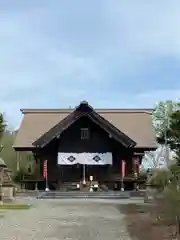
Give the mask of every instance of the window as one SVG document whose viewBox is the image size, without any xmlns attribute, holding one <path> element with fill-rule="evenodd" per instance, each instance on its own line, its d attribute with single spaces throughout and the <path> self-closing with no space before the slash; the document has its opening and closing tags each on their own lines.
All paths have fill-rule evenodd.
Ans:
<svg viewBox="0 0 180 240">
<path fill-rule="evenodd" d="M 81 139 L 89 139 L 89 129 L 87 128 L 81 128 Z"/>
</svg>

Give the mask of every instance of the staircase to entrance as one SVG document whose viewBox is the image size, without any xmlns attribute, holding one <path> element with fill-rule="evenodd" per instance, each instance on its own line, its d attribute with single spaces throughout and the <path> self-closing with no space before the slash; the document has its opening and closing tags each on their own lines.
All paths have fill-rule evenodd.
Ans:
<svg viewBox="0 0 180 240">
<path fill-rule="evenodd" d="M 126 199 L 130 198 L 130 193 L 125 191 L 126 192 L 115 192 L 111 191 L 107 192 L 100 192 L 76 191 L 63 192 L 61 191 L 47 191 L 49 192 L 44 192 L 40 194 L 38 198 L 41 199 L 74 199 L 72 198 L 81 199 L 89 198 L 92 199 Z"/>
</svg>

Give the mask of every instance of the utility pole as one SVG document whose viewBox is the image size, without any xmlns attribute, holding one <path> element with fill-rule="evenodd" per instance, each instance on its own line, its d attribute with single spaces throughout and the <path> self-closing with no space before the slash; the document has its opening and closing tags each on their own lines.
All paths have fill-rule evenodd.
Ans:
<svg viewBox="0 0 180 240">
<path fill-rule="evenodd" d="M 165 105 L 165 126 L 164 137 L 165 153 L 165 162 L 168 168 L 169 164 L 169 150 L 168 139 L 167 132 L 169 128 L 169 120 L 168 109 L 168 105 Z"/>
</svg>

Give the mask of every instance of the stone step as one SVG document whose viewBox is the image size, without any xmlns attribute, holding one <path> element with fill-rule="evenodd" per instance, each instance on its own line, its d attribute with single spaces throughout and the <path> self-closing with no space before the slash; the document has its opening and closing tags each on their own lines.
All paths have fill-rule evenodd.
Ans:
<svg viewBox="0 0 180 240">
<path fill-rule="evenodd" d="M 83 195 L 85 196 L 81 195 L 77 196 L 79 195 L 75 196 L 56 196 L 50 197 L 52 196 L 45 196 L 37 198 L 39 199 L 129 199 L 129 196 L 95 196 Z"/>
<path fill-rule="evenodd" d="M 42 192 L 42 194 L 49 195 L 75 195 L 73 194 L 78 195 L 82 195 L 86 194 L 95 195 L 114 195 L 112 196 L 117 195 L 128 195 L 126 194 L 130 195 L 130 193 L 128 192 L 119 192 L 115 193 L 105 192 L 93 192 L 85 191 L 87 192 L 82 191 L 64 192 L 52 192 L 48 191 L 50 192 Z"/>
<path fill-rule="evenodd" d="M 16 192 L 16 197 L 35 197 L 42 194 L 43 193 L 45 192 L 43 191 L 37 191 L 39 192 L 35 191 L 22 191 L 20 192 Z"/>
<path fill-rule="evenodd" d="M 82 191 L 76 192 L 55 192 L 49 191 L 51 192 L 45 192 L 41 194 L 39 194 L 39 198 L 43 199 L 66 198 L 101 198 L 105 199 L 109 198 L 113 199 L 116 198 L 120 199 L 121 198 L 129 198 L 130 196 L 129 192 L 120 192 L 116 193 L 108 192 L 80 192 Z"/>
<path fill-rule="evenodd" d="M 16 193 L 16 197 L 21 197 L 19 198 L 26 197 L 36 197 L 45 199 L 50 198 L 48 199 L 61 198 L 95 198 L 127 198 L 132 197 L 130 198 L 137 197 L 144 197 L 145 193 L 145 191 L 126 191 L 122 192 L 118 191 L 109 191 L 95 192 L 83 191 L 76 190 L 78 191 L 51 191 L 47 192 L 43 191 L 26 191 L 18 192 Z"/>
</svg>

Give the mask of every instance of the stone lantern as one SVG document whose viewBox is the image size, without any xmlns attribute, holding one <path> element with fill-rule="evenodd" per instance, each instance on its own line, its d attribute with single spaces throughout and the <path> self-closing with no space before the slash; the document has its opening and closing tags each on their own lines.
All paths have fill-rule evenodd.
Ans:
<svg viewBox="0 0 180 240">
<path fill-rule="evenodd" d="M 10 176 L 10 172 L 7 166 L 2 158 L 0 158 L 0 203 L 2 203 L 4 199 L 5 200 L 12 200 L 13 198 L 13 192 L 14 188 L 11 177 Z"/>
</svg>

